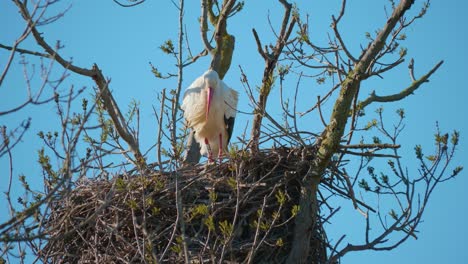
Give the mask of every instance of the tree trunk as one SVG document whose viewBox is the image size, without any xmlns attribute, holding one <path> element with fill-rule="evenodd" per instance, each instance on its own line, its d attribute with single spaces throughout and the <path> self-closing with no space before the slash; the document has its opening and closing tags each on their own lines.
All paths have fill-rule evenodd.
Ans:
<svg viewBox="0 0 468 264">
<path fill-rule="evenodd" d="M 303 232 L 294 232 L 294 242 L 299 241 L 303 243 L 294 243 L 290 253 L 286 261 L 287 264 L 306 263 L 310 250 L 310 244 L 311 236 L 316 227 L 315 228 L 317 217 L 318 208 L 317 201 L 317 197 L 318 181 L 313 181 L 314 177 L 305 177 L 307 178 L 301 187 L 300 202 L 300 209 L 295 221 L 295 231 L 300 230 Z M 307 174 L 311 173 L 312 167 Z"/>
<path fill-rule="evenodd" d="M 312 171 L 309 171 L 302 181 L 300 203 L 301 208 L 295 220 L 294 235 L 291 252 L 287 259 L 287 263 L 304 263 L 307 259 L 310 253 L 310 240 L 314 224 L 316 220 L 317 212 L 316 200 L 317 190 L 322 176 L 325 172 L 333 155 L 337 151 L 348 120 L 352 102 L 357 93 L 359 87 L 362 80 L 366 79 L 366 74 L 368 69 L 372 62 L 385 45 L 386 40 L 398 22 L 410 8 L 415 0 L 403 0 L 395 8 L 391 16 L 373 42 L 368 47 L 352 71 L 350 71 L 342 84 L 339 96 L 335 102 L 329 123 L 322 134 L 318 146 L 318 150 L 315 157 L 311 162 Z"/>
<path fill-rule="evenodd" d="M 198 163 L 201 157 L 200 150 L 200 145 L 196 141 L 194 137 L 195 132 L 192 130 L 189 136 L 189 138 L 187 142 L 187 148 L 186 153 L 184 159 L 185 162 L 190 164 L 194 164 Z"/>
</svg>

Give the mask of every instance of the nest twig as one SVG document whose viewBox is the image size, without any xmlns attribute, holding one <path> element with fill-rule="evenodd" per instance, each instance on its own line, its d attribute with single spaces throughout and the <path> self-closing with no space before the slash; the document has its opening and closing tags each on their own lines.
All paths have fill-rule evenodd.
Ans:
<svg viewBox="0 0 468 264">
<path fill-rule="evenodd" d="M 153 172 L 142 175 L 119 175 L 110 180 L 91 180 L 79 183 L 70 195 L 56 204 L 47 223 L 50 234 L 50 240 L 40 253 L 43 260 L 48 263 L 155 263 L 176 263 L 184 261 L 181 237 L 181 232 L 176 223 L 177 207 L 175 193 L 175 178 L 177 174 L 180 193 L 182 200 L 186 242 L 190 263 L 276 263 L 284 261 L 289 251 L 295 215 L 298 209 L 300 180 L 307 170 L 307 162 L 311 157 L 304 156 L 304 151 L 286 148 L 265 151 L 254 157 L 239 152 L 227 162 L 217 165 L 180 168 L 177 172 Z M 310 263 L 322 263 L 326 258 L 325 241 L 320 219 L 317 219 L 311 245 Z"/>
</svg>

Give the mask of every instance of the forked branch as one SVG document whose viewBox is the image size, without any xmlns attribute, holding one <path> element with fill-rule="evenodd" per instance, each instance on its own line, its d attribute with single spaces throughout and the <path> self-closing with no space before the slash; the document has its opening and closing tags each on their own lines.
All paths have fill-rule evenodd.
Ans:
<svg viewBox="0 0 468 264">
<path fill-rule="evenodd" d="M 385 96 L 380 96 L 376 95 L 375 91 L 372 91 L 369 97 L 362 101 L 359 105 L 360 109 L 362 109 L 374 102 L 392 102 L 399 101 L 405 98 L 410 95 L 420 87 L 423 83 L 427 82 L 431 75 L 442 65 L 444 61 L 442 60 L 433 67 L 429 72 L 418 79 L 413 81 L 411 85 L 406 88 L 399 93 L 394 94 Z"/>
<path fill-rule="evenodd" d="M 252 126 L 250 147 L 253 153 L 258 152 L 262 120 L 265 114 L 266 106 L 268 97 L 274 82 L 274 78 L 273 74 L 280 56 L 287 42 L 296 23 L 296 19 L 291 13 L 292 5 L 284 0 L 278 0 L 284 7 L 284 13 L 281 28 L 275 45 L 270 52 L 262 47 L 260 39 L 255 29 L 252 30 L 257 44 L 257 48 L 260 54 L 265 61 L 265 66 L 260 91 L 255 110 L 255 113 Z"/>
</svg>

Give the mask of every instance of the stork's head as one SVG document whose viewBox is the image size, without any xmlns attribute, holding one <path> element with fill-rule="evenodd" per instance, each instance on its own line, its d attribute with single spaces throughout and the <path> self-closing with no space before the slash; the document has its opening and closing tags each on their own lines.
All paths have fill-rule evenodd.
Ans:
<svg viewBox="0 0 468 264">
<path fill-rule="evenodd" d="M 206 112 L 206 121 L 208 118 L 210 109 L 212 101 L 213 95 L 218 88 L 219 84 L 219 77 L 216 71 L 212 70 L 209 70 L 204 73 L 204 80 L 205 88 L 207 91 L 207 98 L 206 103 L 207 101 Z"/>
</svg>

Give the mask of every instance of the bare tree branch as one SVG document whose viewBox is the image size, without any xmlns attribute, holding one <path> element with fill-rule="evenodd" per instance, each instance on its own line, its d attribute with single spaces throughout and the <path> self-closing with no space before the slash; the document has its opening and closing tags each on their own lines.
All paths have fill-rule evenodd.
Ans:
<svg viewBox="0 0 468 264">
<path fill-rule="evenodd" d="M 133 3 L 125 4 L 122 3 L 118 0 L 112 0 L 113 2 L 122 7 L 133 7 L 141 4 L 145 2 L 145 0 L 126 0 Z"/>
<path fill-rule="evenodd" d="M 95 81 L 101 92 L 101 97 L 107 110 L 113 121 L 115 127 L 121 136 L 127 143 L 134 154 L 136 159 L 135 164 L 144 170 L 147 166 L 145 160 L 139 149 L 137 141 L 131 134 L 127 128 L 125 120 L 120 111 L 120 110 L 108 88 L 108 81 L 105 79 L 97 65 L 95 64 L 91 70 L 78 67 L 62 58 L 55 50 L 51 48 L 37 30 L 35 25 L 31 21 L 31 17 L 27 8 L 26 5 L 17 0 L 13 0 L 18 7 L 23 17 L 28 24 L 37 43 L 55 60 L 65 68 L 70 70 L 80 75 L 91 77 Z"/>
<path fill-rule="evenodd" d="M 402 147 L 398 144 L 380 144 L 377 143 L 373 144 L 365 144 L 347 145 L 340 145 L 340 148 L 347 149 L 367 149 L 371 148 L 378 149 L 397 148 L 398 148 Z"/>
<path fill-rule="evenodd" d="M 253 33 L 257 43 L 257 47 L 260 54 L 265 59 L 265 67 L 262 80 L 257 106 L 254 111 L 255 115 L 253 120 L 251 134 L 251 140 L 250 147 L 253 153 L 257 153 L 259 149 L 259 145 L 260 131 L 263 117 L 264 117 L 266 108 L 267 100 L 273 84 L 274 80 L 273 74 L 280 56 L 287 42 L 296 23 L 296 19 L 293 15 L 291 19 L 291 13 L 292 5 L 284 0 L 278 0 L 284 6 L 284 13 L 279 36 L 278 35 L 276 43 L 271 53 L 262 50 L 258 35 L 253 28 Z"/>
<path fill-rule="evenodd" d="M 416 90 L 424 83 L 427 82 L 431 75 L 442 65 L 444 61 L 441 61 L 435 65 L 429 72 L 417 80 L 413 81 L 411 85 L 403 90 L 399 93 L 391 95 L 383 96 L 379 96 L 375 94 L 375 91 L 372 91 L 369 97 L 359 103 L 359 108 L 362 109 L 374 102 L 392 102 L 401 100 L 412 94 Z"/>
<path fill-rule="evenodd" d="M 342 6 L 338 18 L 334 18 L 336 17 L 332 16 L 332 21 L 333 21 L 332 25 L 332 29 L 334 30 L 335 35 L 337 38 L 339 42 L 341 47 L 345 53 L 347 57 L 353 61 L 351 62 L 356 62 L 357 60 L 350 52 L 347 48 L 342 38 L 340 32 L 339 34 L 338 25 L 339 21 L 340 21 L 344 14 L 346 5 L 346 0 L 343 0 L 342 2 Z"/>
<path fill-rule="evenodd" d="M 202 0 L 201 3 L 202 10 L 202 14 L 200 22 L 201 29 L 200 30 L 201 35 L 205 48 L 208 52 L 212 52 L 214 48 L 211 45 L 208 39 L 207 34 L 208 30 L 207 15 L 207 9 L 212 7 L 208 7 L 207 4 L 208 6 L 207 0 Z"/>
</svg>

